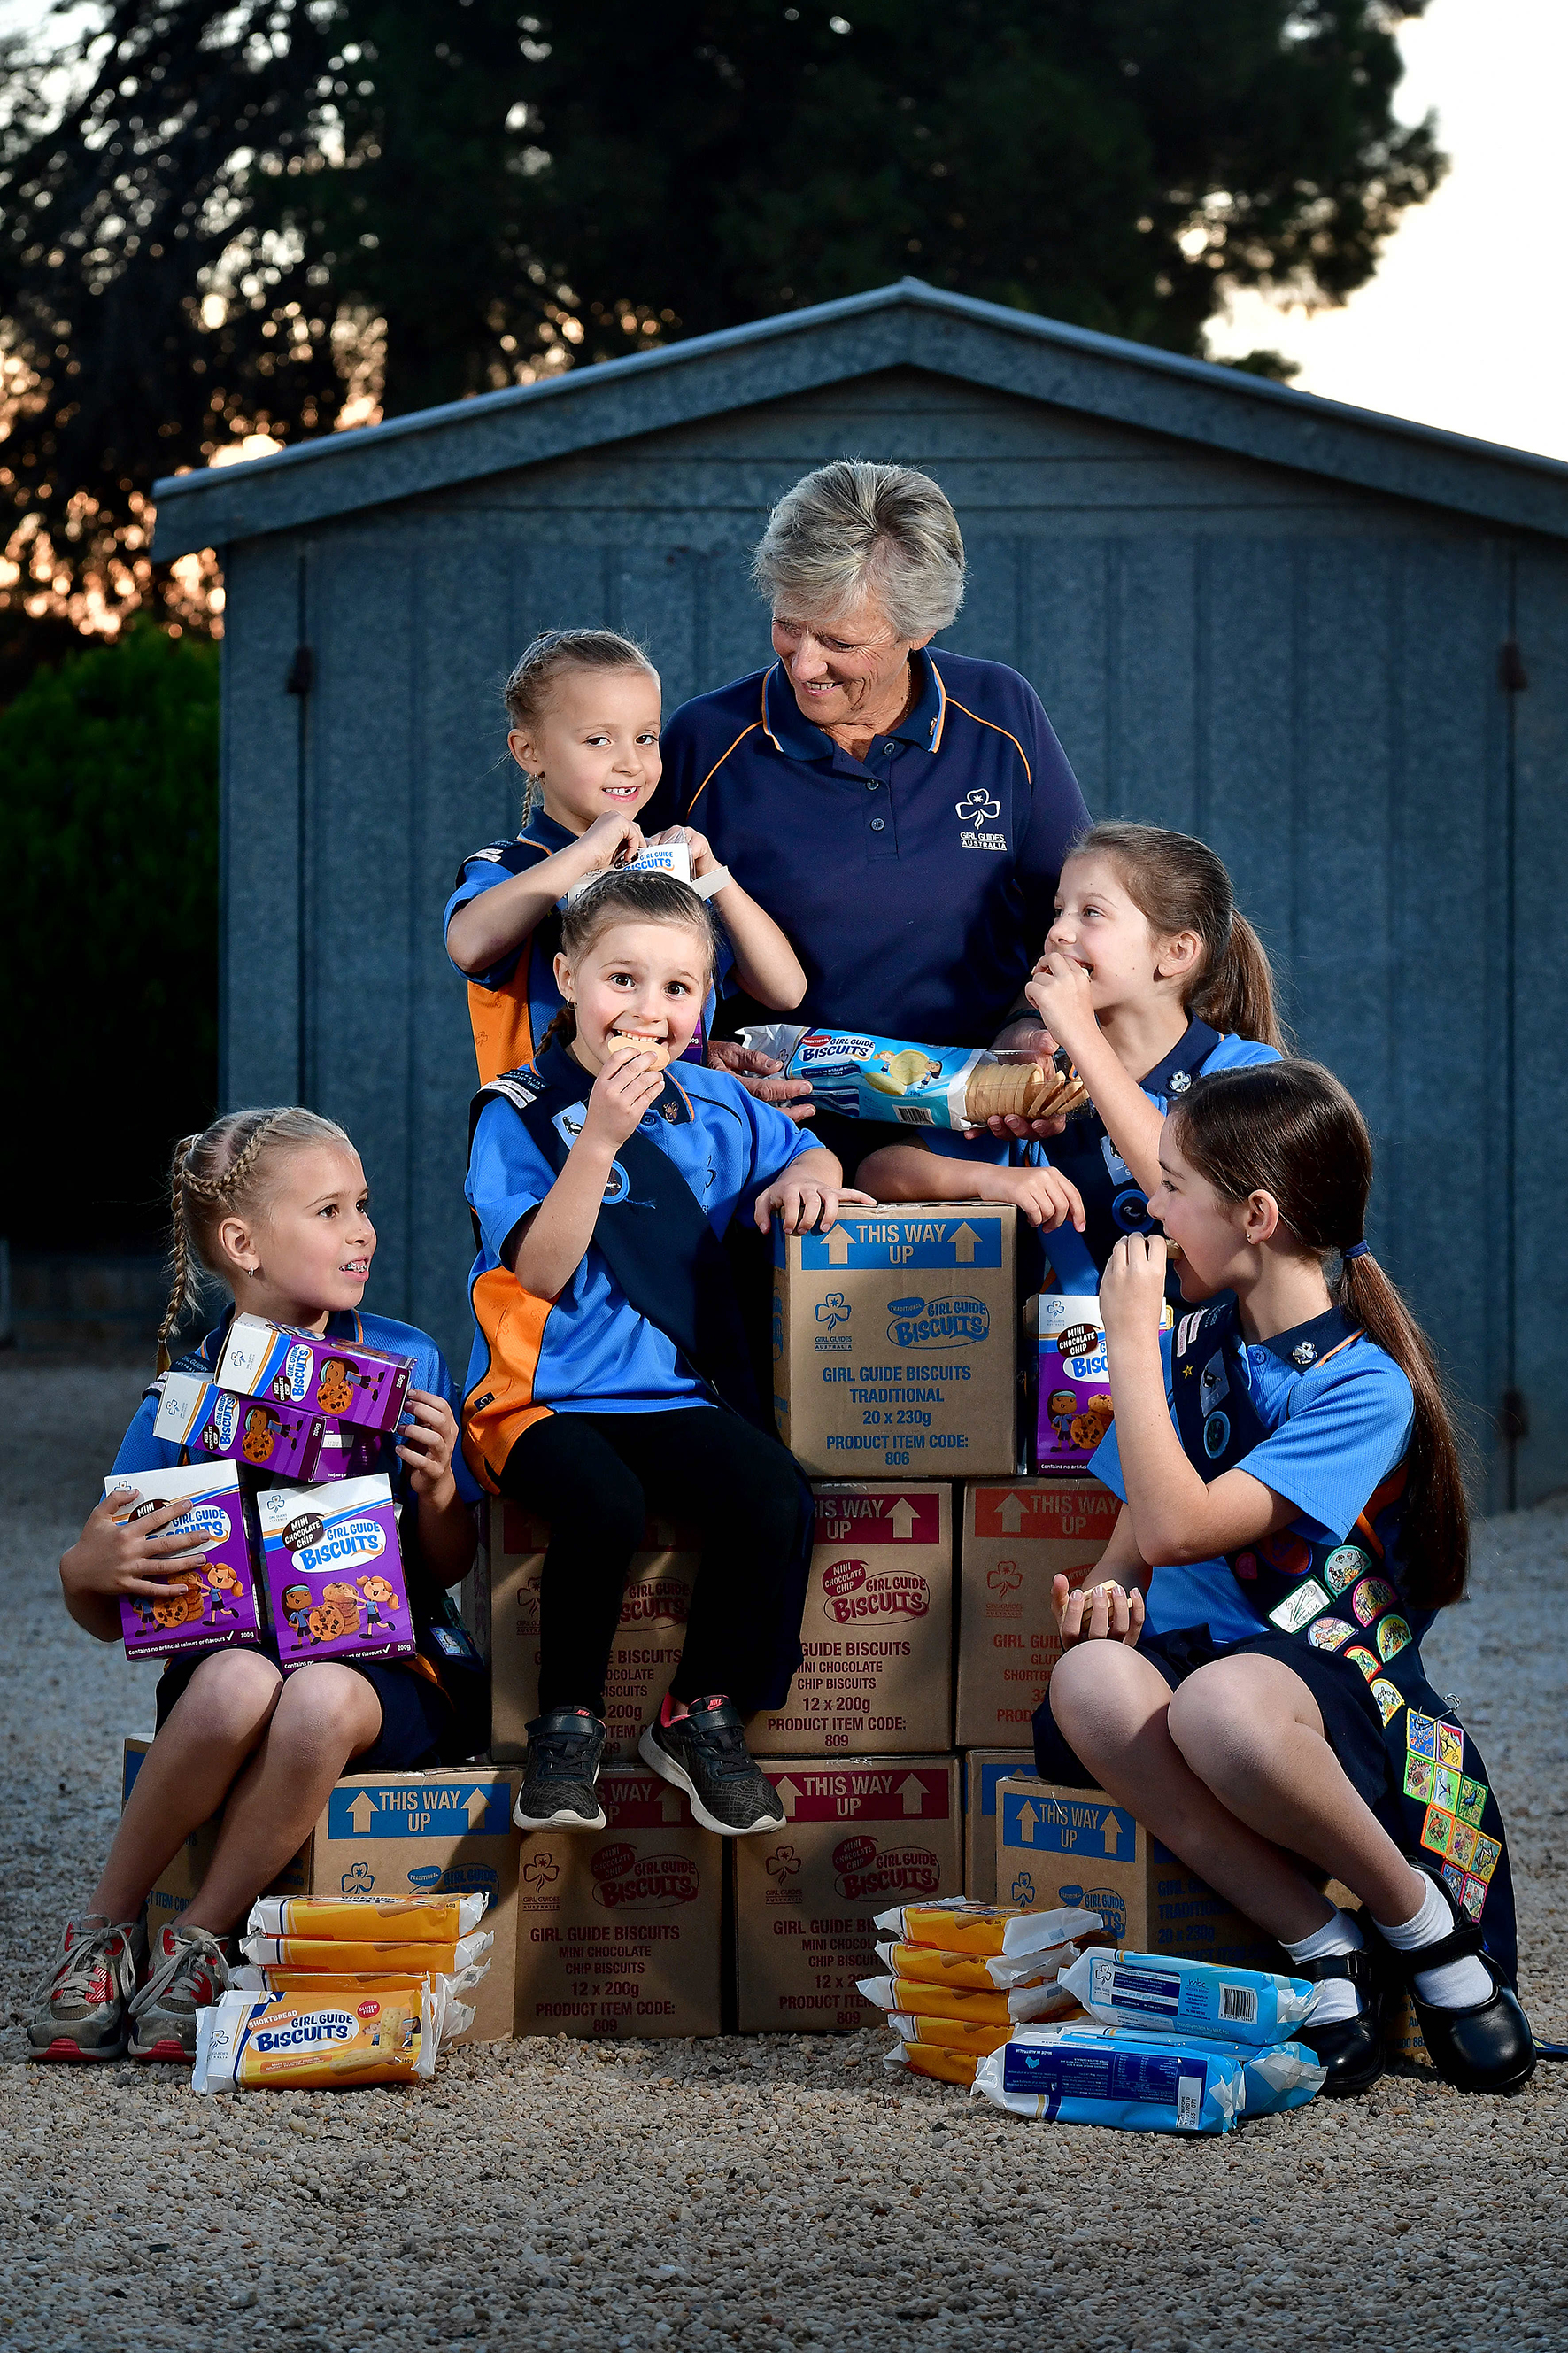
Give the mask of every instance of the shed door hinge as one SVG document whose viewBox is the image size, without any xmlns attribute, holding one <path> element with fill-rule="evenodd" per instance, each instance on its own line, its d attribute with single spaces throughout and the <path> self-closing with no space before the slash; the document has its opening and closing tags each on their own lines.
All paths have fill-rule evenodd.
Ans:
<svg viewBox="0 0 1568 2353">
<path fill-rule="evenodd" d="M 1501 690 L 1510 694 L 1528 690 L 1529 681 L 1518 642 L 1510 638 L 1501 646 L 1499 663 L 1499 680 Z"/>
<path fill-rule="evenodd" d="M 314 660 L 312 649 L 308 644 L 300 644 L 296 649 L 285 681 L 285 692 L 302 699 L 309 696 L 312 689 L 314 677 Z"/>
</svg>

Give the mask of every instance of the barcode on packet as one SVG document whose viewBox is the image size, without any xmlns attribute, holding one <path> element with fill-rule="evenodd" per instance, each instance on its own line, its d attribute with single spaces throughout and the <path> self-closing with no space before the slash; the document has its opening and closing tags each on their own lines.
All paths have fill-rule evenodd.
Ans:
<svg viewBox="0 0 1568 2353">
<path fill-rule="evenodd" d="M 1222 2021 L 1256 2022 L 1258 2012 L 1258 1997 L 1256 1989 L 1226 1984 L 1220 1988 L 1220 2017 Z"/>
<path fill-rule="evenodd" d="M 930 1109 L 919 1106 L 896 1106 L 894 1115 L 896 1123 L 911 1125 L 931 1126 L 935 1124 L 934 1116 Z"/>
<path fill-rule="evenodd" d="M 1205 2082 L 1205 2075 L 1183 2075 L 1178 2078 L 1177 2124 L 1180 2128 L 1197 2128 L 1201 2120 L 1202 2103 Z"/>
</svg>

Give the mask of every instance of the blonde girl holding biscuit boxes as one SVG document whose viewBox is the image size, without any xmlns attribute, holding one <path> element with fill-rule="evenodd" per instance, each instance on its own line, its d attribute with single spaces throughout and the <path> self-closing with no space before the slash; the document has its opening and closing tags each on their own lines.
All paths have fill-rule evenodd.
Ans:
<svg viewBox="0 0 1568 2353">
<path fill-rule="evenodd" d="M 1053 923 L 1025 994 L 1046 1028 L 1037 1050 L 1065 1049 L 1088 1090 L 1089 1106 L 1044 1140 L 1023 1117 L 994 1117 L 989 1136 L 889 1146 L 863 1164 L 860 1179 L 882 1200 L 969 1198 L 1012 1200 L 1046 1233 L 1054 1289 L 1092 1296 L 1111 1250 L 1125 1233 L 1151 1231 L 1147 1196 L 1159 1181 L 1159 1138 L 1164 1114 L 1202 1073 L 1275 1060 L 1284 1050 L 1268 958 L 1254 930 L 1237 908 L 1228 872 L 1215 852 L 1193 836 L 1118 821 L 1096 825 L 1078 839 L 1062 867 Z M 1004 1035 L 1010 1047 L 1028 1042 L 1016 1028 Z"/>
<path fill-rule="evenodd" d="M 451 1377 L 436 1343 L 417 1329 L 360 1311 L 376 1243 L 361 1160 L 342 1127 L 300 1106 L 229 1113 L 176 1147 L 172 1175 L 174 1278 L 161 1343 L 200 1299 L 193 1271 L 199 1263 L 228 1288 L 237 1312 L 414 1358 L 403 1424 L 382 1440 L 383 1469 L 401 1500 L 400 1541 L 419 1651 L 411 1659 L 315 1662 L 281 1675 L 275 1637 L 169 1662 L 156 1687 L 157 1733 L 133 1785 L 97 1885 L 64 1926 L 58 1959 L 38 1989 L 26 2028 L 34 2057 L 57 2060 L 193 2060 L 197 2011 L 228 1986 L 227 1936 L 303 1842 L 347 1764 L 406 1770 L 483 1746 L 461 1630 L 446 1621 L 443 1589 L 467 1574 L 476 1547 L 475 1486 L 458 1451 Z M 121 1599 L 161 1601 L 179 1571 L 203 1566 L 200 1552 L 165 1532 L 184 1507 L 172 1502 L 137 1520 L 123 1516 L 136 1491 L 121 1487 L 96 1508 L 59 1565 L 65 1604 L 75 1621 L 101 1641 L 121 1637 Z M 142 1916 L 149 1891 L 190 1833 L 223 1810 L 210 1868 L 188 1907 L 145 1955 Z M 150 1472 L 179 1466 L 183 1450 L 153 1435 L 162 1378 L 145 1395 L 115 1459 L 114 1472 Z M 230 1317 L 226 1316 L 175 1368 L 212 1377 Z M 265 1475 L 241 1465 L 241 1484 L 266 1484 Z"/>
<path fill-rule="evenodd" d="M 551 1535 L 542 1570 L 539 1699 L 514 1818 L 522 1828 L 602 1829 L 605 1819 L 595 1788 L 606 1743 L 605 1683 L 628 1569 L 651 1508 L 698 1528 L 701 1550 L 680 1661 L 658 1716 L 640 1737 L 644 1761 L 688 1793 L 700 1823 L 730 1837 L 782 1827 L 783 1805 L 745 1746 L 742 1715 L 781 1701 L 797 1661 L 812 1505 L 793 1458 L 774 1436 L 756 1398 L 722 1240 L 732 1220 L 819 1231 L 833 1224 L 841 1196 L 838 1161 L 727 1072 L 682 1061 L 712 976 L 717 941 L 706 902 L 670 876 L 632 870 L 598 877 L 565 910 L 555 974 L 566 1006 L 531 1064 L 484 1087 L 474 1103 L 468 1189 L 479 1249 L 470 1282 L 477 1331 L 464 1412 L 463 1449 L 478 1480 L 545 1520 Z"/>
<path fill-rule="evenodd" d="M 563 1003 L 553 966 L 560 942 L 558 907 L 590 874 L 633 860 L 647 847 L 637 818 L 660 779 L 661 690 L 658 674 L 639 647 L 611 630 L 546 630 L 529 645 L 505 685 L 509 753 L 529 779 L 517 837 L 487 845 L 465 860 L 445 914 L 447 955 L 467 982 L 480 1083 L 528 1061 Z M 767 1007 L 784 1011 L 800 1003 L 806 976 L 778 926 L 736 881 L 696 829 L 678 825 L 652 838 L 656 845 L 682 844 L 693 887 L 719 913 L 719 981 L 732 968 L 741 986 Z M 712 998 L 686 1051 L 700 1061 Z"/>
</svg>

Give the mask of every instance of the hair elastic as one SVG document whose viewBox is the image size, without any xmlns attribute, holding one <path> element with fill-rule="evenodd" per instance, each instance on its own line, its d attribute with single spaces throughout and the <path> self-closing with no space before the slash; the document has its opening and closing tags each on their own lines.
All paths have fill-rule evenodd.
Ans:
<svg viewBox="0 0 1568 2353">
<path fill-rule="evenodd" d="M 1361 1256 L 1370 1254 L 1371 1245 L 1363 1240 L 1342 1249 L 1341 1252 L 1342 1261 L 1347 1262 Z"/>
</svg>

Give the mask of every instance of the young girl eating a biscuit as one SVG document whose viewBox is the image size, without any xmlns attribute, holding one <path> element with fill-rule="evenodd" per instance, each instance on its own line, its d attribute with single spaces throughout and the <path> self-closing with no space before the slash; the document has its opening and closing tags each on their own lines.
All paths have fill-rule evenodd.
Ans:
<svg viewBox="0 0 1568 2353">
<path fill-rule="evenodd" d="M 1382 2012 L 1390 1993 L 1408 1989 L 1436 2068 L 1460 2090 L 1513 2091 L 1533 2072 L 1534 2046 L 1517 1998 L 1515 1915 L 1502 1816 L 1473 1735 L 1426 1677 L 1419 1646 L 1437 1610 L 1463 1597 L 1469 1538 L 1460 1462 L 1430 1347 L 1363 1239 L 1373 1161 L 1365 1124 L 1340 1082 L 1315 1064 L 1291 1061 L 1201 1078 L 1165 1120 L 1151 1210 L 1173 1244 L 1184 1314 L 1163 1334 L 1168 1248 L 1163 1236 L 1130 1235 L 1113 1250 L 1100 1289 L 1116 1419 L 1089 1467 L 1125 1501 L 1108 1548 L 1077 1594 L 1058 1576 L 1053 1598 L 1065 1651 L 1034 1724 L 1037 1764 L 1048 1781 L 1103 1787 L 1215 1889 L 1283 1945 L 1291 1972 L 1319 1988 L 1303 2039 L 1327 2065 L 1329 2094 L 1365 2090 L 1383 2072 Z M 1331 1876 L 1360 1900 L 1346 1912 L 1322 1892 Z"/>
<path fill-rule="evenodd" d="M 544 1519 L 551 1532 L 542 1572 L 540 1689 L 515 1819 L 521 1827 L 602 1828 L 605 1819 L 595 1788 L 605 1746 L 605 1682 L 628 1568 L 650 1507 L 698 1526 L 702 1545 L 681 1660 L 658 1716 L 641 1734 L 644 1761 L 689 1793 L 697 1820 L 725 1836 L 773 1830 L 784 1821 L 779 1798 L 745 1747 L 742 1715 L 781 1701 L 797 1661 L 811 1503 L 792 1457 L 773 1434 L 755 1394 L 721 1239 L 731 1219 L 749 1214 L 764 1233 L 775 1215 L 786 1232 L 831 1227 L 841 1198 L 838 1161 L 728 1073 L 681 1061 L 711 979 L 717 941 L 707 904 L 672 877 L 632 870 L 600 876 L 564 910 L 554 974 L 565 1004 L 531 1064 L 482 1088 L 475 1104 L 468 1190 L 479 1246 L 471 1281 L 477 1335 L 464 1409 L 463 1448 L 477 1479 Z"/>
<path fill-rule="evenodd" d="M 467 981 L 480 1082 L 527 1061 L 563 1005 L 553 967 L 560 941 L 557 905 L 589 875 L 636 858 L 647 845 L 636 819 L 659 781 L 660 680 L 640 648 L 613 631 L 582 629 L 544 631 L 529 645 L 505 685 L 509 753 L 528 778 L 519 834 L 481 848 L 464 861 L 445 915 L 448 957 Z M 703 835 L 679 825 L 653 837 L 656 844 L 684 843 L 694 888 L 719 913 L 717 980 L 732 968 L 741 986 L 762 1004 L 784 1011 L 800 1003 L 806 976 L 782 931 L 714 856 Z M 712 1006 L 684 1050 L 700 1061 Z"/>
<path fill-rule="evenodd" d="M 1164 1113 L 1204 1072 L 1275 1060 L 1283 1050 L 1268 959 L 1256 934 L 1236 907 L 1228 873 L 1217 855 L 1193 836 L 1119 821 L 1093 826 L 1075 845 L 1061 871 L 1055 919 L 1025 994 L 1046 1027 L 1037 1050 L 1066 1050 L 1086 1087 L 1090 1103 L 1044 1141 L 1020 1115 L 991 1118 L 988 1135 L 904 1143 L 883 1149 L 862 1165 L 861 1178 L 879 1200 L 983 1198 L 1012 1201 L 1045 1233 L 1054 1289 L 1092 1296 L 1113 1246 L 1127 1232 L 1151 1230 L 1147 1197 L 1159 1181 L 1159 1138 Z"/>
<path fill-rule="evenodd" d="M 306 1839 L 348 1763 L 397 1771 L 474 1754 L 489 1738 L 459 1662 L 468 1650 L 444 1590 L 465 1575 L 475 1555 L 477 1489 L 458 1453 L 451 1378 L 438 1347 L 423 1331 L 360 1311 L 376 1243 L 361 1160 L 342 1127 L 301 1107 L 229 1113 L 176 1147 L 172 1174 L 174 1278 L 161 1345 L 201 1298 L 194 1270 L 199 1261 L 233 1293 L 233 1311 L 415 1358 L 403 1423 L 383 1440 L 381 1465 L 401 1500 L 400 1543 L 419 1650 L 411 1660 L 313 1662 L 282 1676 L 275 1638 L 169 1662 L 156 1687 L 156 1735 L 136 1777 L 97 1886 L 65 1925 L 58 1960 L 38 1989 L 26 2028 L 35 2057 L 101 2062 L 121 2057 L 192 2062 L 198 2010 L 228 1986 L 228 1936 Z M 100 1502 L 59 1565 L 66 1608 L 78 1623 L 101 1641 L 121 1639 L 121 1599 L 157 1605 L 174 1580 L 205 1566 L 188 1538 L 165 1533 L 185 1507 L 178 1502 L 128 1519 L 134 1486 Z M 211 1865 L 187 1908 L 146 1953 L 142 1917 L 150 1889 L 191 1833 L 223 1810 Z M 188 1459 L 180 1447 L 153 1436 L 162 1377 L 145 1393 L 111 1469 L 132 1474 L 175 1468 Z M 212 1377 L 229 1314 L 174 1369 Z M 277 1483 L 241 1462 L 242 1486 Z"/>
</svg>

